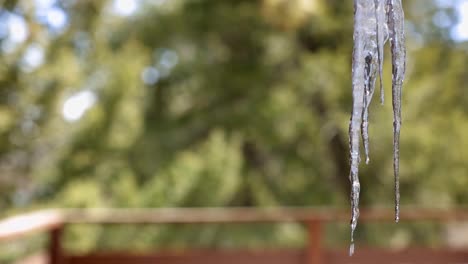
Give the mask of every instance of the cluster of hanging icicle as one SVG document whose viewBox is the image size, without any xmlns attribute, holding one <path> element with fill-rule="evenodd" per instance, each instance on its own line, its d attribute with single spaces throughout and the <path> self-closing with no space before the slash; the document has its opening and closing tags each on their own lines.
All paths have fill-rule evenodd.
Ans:
<svg viewBox="0 0 468 264">
<path fill-rule="evenodd" d="M 382 77 L 382 67 L 384 56 L 384 45 L 389 40 L 392 57 L 392 89 L 393 111 L 393 130 L 394 134 L 393 149 L 393 155 L 395 186 L 395 222 L 399 221 L 399 143 L 401 120 L 401 92 L 405 71 L 406 52 L 405 47 L 404 24 L 404 14 L 401 0 L 354 0 L 354 45 L 352 61 L 352 76 L 353 104 L 349 130 L 350 146 L 350 170 L 352 215 L 351 224 L 351 238 L 350 255 L 354 254 L 354 233 L 359 215 L 359 202 L 360 184 L 358 175 L 360 159 L 360 137 L 362 137 L 367 164 L 369 160 L 369 137 L 368 126 L 369 108 L 375 89 L 376 76 L 380 76 L 380 100 L 383 105 L 384 98 Z"/>
</svg>

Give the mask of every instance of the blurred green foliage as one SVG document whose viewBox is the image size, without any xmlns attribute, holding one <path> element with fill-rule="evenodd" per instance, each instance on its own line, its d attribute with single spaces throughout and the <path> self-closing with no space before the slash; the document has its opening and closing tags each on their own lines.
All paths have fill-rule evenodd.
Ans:
<svg viewBox="0 0 468 264">
<path fill-rule="evenodd" d="M 7 35 L 1 35 L 0 78 L 0 210 L 5 213 L 40 207 L 186 207 L 209 206 L 330 206 L 347 208 L 349 191 L 347 129 L 351 105 L 350 62 L 352 47 L 352 1 L 324 0 L 309 1 L 291 0 L 178 0 L 140 1 L 136 11 L 123 15 L 115 11 L 115 1 L 48 1 L 65 16 L 65 22 L 58 28 L 43 22 L 38 14 L 39 1 L 7 1 L 0 12 L 0 18 L 12 13 L 23 18 L 29 33 L 24 41 L 9 46 Z M 449 33 L 456 20 L 454 11 L 448 7 L 439 7 L 428 0 L 406 0 L 408 40 L 408 72 L 404 93 L 401 156 L 401 183 L 402 203 L 436 207 L 450 207 L 468 202 L 468 138 L 467 77 L 468 57 L 466 44 L 454 42 Z M 134 237 L 136 249 L 151 244 L 177 245 L 183 242 L 208 245 L 231 240 L 253 245 L 252 231 L 265 240 L 293 244 L 302 242 L 300 226 L 290 224 L 280 227 L 257 228 L 242 232 L 227 228 L 203 229 L 163 228 L 150 232 L 139 229 L 112 231 L 79 227 L 70 231 L 70 247 L 80 250 L 110 245 L 127 237 Z M 390 64 L 385 64 L 386 104 L 382 107 L 376 102 L 371 111 L 371 164 L 361 166 L 362 206 L 387 206 L 393 203 L 392 153 L 392 120 L 390 98 Z M 438 26 L 433 17 L 441 12 L 451 19 L 447 25 Z M 368 237 L 373 242 L 376 233 L 369 227 Z M 37 49 L 44 59 L 38 65 Z M 339 237 L 347 240 L 347 229 Z M 36 58 L 27 52 L 36 49 Z M 198 234 L 201 239 L 186 239 Z"/>
</svg>

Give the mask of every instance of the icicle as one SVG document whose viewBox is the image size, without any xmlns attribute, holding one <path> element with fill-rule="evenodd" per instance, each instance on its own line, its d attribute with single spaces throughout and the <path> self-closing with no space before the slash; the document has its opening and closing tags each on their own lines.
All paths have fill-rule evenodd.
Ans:
<svg viewBox="0 0 468 264">
<path fill-rule="evenodd" d="M 375 90 L 376 68 L 377 61 L 375 56 L 372 54 L 368 54 L 365 61 L 365 90 L 364 103 L 363 120 L 361 126 L 362 131 L 361 131 L 366 159 L 366 164 L 368 164 L 370 160 L 369 155 L 369 134 L 368 130 L 369 120 L 369 107 Z"/>
<path fill-rule="evenodd" d="M 385 0 L 375 0 L 377 26 L 376 30 L 378 47 L 378 61 L 379 65 L 380 95 L 380 101 L 382 105 L 384 102 L 384 97 L 383 74 L 384 49 L 385 42 L 388 36 L 388 30 L 386 22 Z"/>
<path fill-rule="evenodd" d="M 359 204 L 360 184 L 359 180 L 360 146 L 360 135 L 362 136 L 366 161 L 369 162 L 369 135 L 368 128 L 369 108 L 375 89 L 375 82 L 378 74 L 380 77 L 381 103 L 384 99 L 383 86 L 383 51 L 386 40 L 390 37 L 391 47 L 393 72 L 392 85 L 392 95 L 394 115 L 394 151 L 395 203 L 395 221 L 399 221 L 399 178 L 398 174 L 399 166 L 399 141 L 401 121 L 401 90 L 404 78 L 406 53 L 404 43 L 404 18 L 401 0 L 354 0 L 354 31 L 353 38 L 354 42 L 352 68 L 353 108 L 349 127 L 350 161 L 351 201 L 352 212 L 351 221 L 351 236 L 350 255 L 354 254 L 354 234 L 359 216 Z"/>
<path fill-rule="evenodd" d="M 352 209 L 351 228 L 351 240 L 350 255 L 354 250 L 354 232 L 356 228 L 359 215 L 359 204 L 360 184 L 358 175 L 360 159 L 360 142 L 361 126 L 366 127 L 363 123 L 363 116 L 368 104 L 366 91 L 368 86 L 371 73 L 370 66 L 374 52 L 376 48 L 376 42 L 372 40 L 372 35 L 375 35 L 376 22 L 375 15 L 375 8 L 373 0 L 354 0 L 355 13 L 354 24 L 354 33 L 353 37 L 354 41 L 352 70 L 353 107 L 349 129 L 350 139 L 350 173 L 349 177 L 351 182 L 351 205 Z M 366 65 L 370 65 L 367 69 L 368 73 L 366 75 Z M 362 132 L 364 138 L 365 132 Z"/>
<path fill-rule="evenodd" d="M 395 189 L 395 221 L 399 222 L 399 205 L 400 201 L 399 184 L 399 144 L 401 121 L 401 96 L 402 88 L 406 67 L 406 54 L 404 28 L 404 14 L 401 0 L 387 0 L 388 10 L 388 22 L 390 33 L 390 41 L 392 57 L 392 95 L 394 118 L 394 132 L 393 151 L 394 167 Z"/>
</svg>

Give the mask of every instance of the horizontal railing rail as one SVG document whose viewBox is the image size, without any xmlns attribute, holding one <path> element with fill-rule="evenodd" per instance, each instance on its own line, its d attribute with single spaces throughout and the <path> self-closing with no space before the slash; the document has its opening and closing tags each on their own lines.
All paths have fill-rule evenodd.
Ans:
<svg viewBox="0 0 468 264">
<path fill-rule="evenodd" d="M 38 211 L 8 218 L 0 221 L 0 242 L 20 238 L 38 232 L 48 232 L 50 236 L 49 251 L 50 264 L 133 263 L 206 263 L 235 263 L 234 260 L 243 262 L 243 264 L 254 263 L 302 263 L 313 264 L 336 263 L 374 263 L 375 259 L 365 262 L 366 258 L 372 258 L 376 256 L 386 256 L 379 263 L 450 263 L 442 260 L 464 261 L 468 263 L 468 251 L 464 251 L 415 249 L 411 251 L 392 252 L 380 249 L 358 249 L 356 256 L 352 258 L 347 257 L 345 252 L 333 252 L 323 247 L 323 224 L 331 222 L 344 222 L 349 220 L 349 211 L 345 210 L 325 208 L 165 208 L 161 209 L 62 209 Z M 249 251 L 234 252 L 196 252 L 188 250 L 184 254 L 165 252 L 143 256 L 136 256 L 126 253 L 102 254 L 95 253 L 83 256 L 69 256 L 63 251 L 61 239 L 63 231 L 66 225 L 75 224 L 97 224 L 101 225 L 126 224 L 191 224 L 240 223 L 258 223 L 262 222 L 276 223 L 289 222 L 299 222 L 307 225 L 308 243 L 304 250 L 284 250 L 253 252 Z M 443 222 L 468 220 L 468 209 L 435 209 L 405 208 L 400 215 L 401 221 L 434 221 Z M 371 221 L 388 222 L 393 221 L 393 209 L 373 209 L 361 210 L 360 221 L 365 222 Z"/>
<path fill-rule="evenodd" d="M 0 221 L 0 241 L 3 241 L 17 239 L 34 233 L 48 231 L 59 227 L 66 223 L 66 214 L 59 210 L 44 210 L 11 217 L 5 219 Z"/>
</svg>

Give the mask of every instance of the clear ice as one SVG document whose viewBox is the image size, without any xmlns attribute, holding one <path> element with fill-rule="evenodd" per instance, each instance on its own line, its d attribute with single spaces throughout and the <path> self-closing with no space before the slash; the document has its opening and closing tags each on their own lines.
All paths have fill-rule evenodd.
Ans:
<svg viewBox="0 0 468 264">
<path fill-rule="evenodd" d="M 362 137 L 366 162 L 369 163 L 369 108 L 375 89 L 375 83 L 378 75 L 380 80 L 380 99 L 382 104 L 384 100 L 383 85 L 383 69 L 384 45 L 389 39 L 392 58 L 392 88 L 394 141 L 393 142 L 393 156 L 395 187 L 395 221 L 399 221 L 399 144 L 401 121 L 401 91 L 403 83 L 406 65 L 406 57 L 404 27 L 404 14 L 401 0 L 354 0 L 354 32 L 353 36 L 354 44 L 352 60 L 352 89 L 353 105 L 349 129 L 350 157 L 351 205 L 352 209 L 351 226 L 351 238 L 350 255 L 354 254 L 354 235 L 359 215 L 359 204 L 360 184 L 359 180 L 360 146 L 360 137 Z"/>
</svg>

